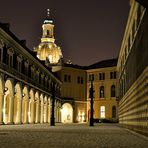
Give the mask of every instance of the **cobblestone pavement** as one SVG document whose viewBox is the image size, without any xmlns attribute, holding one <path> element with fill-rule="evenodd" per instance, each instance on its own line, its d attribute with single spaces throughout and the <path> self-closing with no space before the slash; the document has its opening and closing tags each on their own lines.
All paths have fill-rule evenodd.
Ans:
<svg viewBox="0 0 148 148">
<path fill-rule="evenodd" d="M 93 127 L 90 127 L 86 124 L 59 124 L 53 127 L 52 127 L 48 124 L 33 124 L 31 125 L 0 125 L 0 148 L 17 148 L 21 147 L 32 148 L 147 148 L 148 146 L 148 138 L 132 132 L 123 128 L 119 128 L 117 124 L 98 124 Z"/>
</svg>

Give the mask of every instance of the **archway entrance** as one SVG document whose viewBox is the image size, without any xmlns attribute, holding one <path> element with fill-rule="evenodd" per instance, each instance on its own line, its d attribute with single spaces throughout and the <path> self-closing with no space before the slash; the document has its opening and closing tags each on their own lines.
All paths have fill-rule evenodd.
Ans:
<svg viewBox="0 0 148 148">
<path fill-rule="evenodd" d="M 7 124 L 12 123 L 12 117 L 13 119 L 12 115 L 13 109 L 12 110 L 13 98 L 12 100 L 13 96 L 13 91 L 12 87 L 13 89 L 12 82 L 9 80 L 7 80 L 5 84 L 5 91 L 4 95 L 3 110 L 3 120 L 4 124 Z"/>
<path fill-rule="evenodd" d="M 72 123 L 73 121 L 73 109 L 71 104 L 67 103 L 66 103 L 62 105 L 61 115 L 61 119 L 62 123 Z"/>
</svg>

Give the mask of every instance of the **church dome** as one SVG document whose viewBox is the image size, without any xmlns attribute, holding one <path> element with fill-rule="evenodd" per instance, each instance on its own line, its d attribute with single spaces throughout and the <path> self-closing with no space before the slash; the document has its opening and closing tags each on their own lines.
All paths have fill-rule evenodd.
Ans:
<svg viewBox="0 0 148 148">
<path fill-rule="evenodd" d="M 60 47 L 59 48 L 56 44 L 52 43 L 40 43 L 38 47 L 36 48 L 37 52 L 38 50 L 37 55 L 40 60 L 48 60 L 50 64 L 55 64 L 59 62 L 59 61 L 62 57 L 62 53 Z"/>
<path fill-rule="evenodd" d="M 62 53 L 60 47 L 55 44 L 54 34 L 53 27 L 54 29 L 54 25 L 52 19 L 50 19 L 49 14 L 49 8 L 47 11 L 47 18 L 49 19 L 45 19 L 45 20 L 42 26 L 43 32 L 40 44 L 35 48 L 34 49 L 35 52 L 37 52 L 37 57 L 41 60 L 47 61 L 46 60 L 52 65 L 56 65 L 56 64 L 58 65 L 60 61 L 61 58 L 63 58 Z"/>
</svg>

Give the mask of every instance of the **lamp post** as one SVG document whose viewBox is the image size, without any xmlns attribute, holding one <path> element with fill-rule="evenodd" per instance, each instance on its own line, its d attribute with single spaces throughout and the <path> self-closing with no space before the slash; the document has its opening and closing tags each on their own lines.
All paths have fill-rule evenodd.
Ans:
<svg viewBox="0 0 148 148">
<path fill-rule="evenodd" d="M 90 99 L 90 110 L 91 108 L 90 113 L 90 126 L 94 126 L 93 112 L 93 104 L 94 92 L 93 85 L 93 81 L 91 81 L 91 86 L 89 92 L 91 101 Z"/>
<path fill-rule="evenodd" d="M 52 97 L 52 106 L 51 119 L 50 125 L 53 126 L 55 126 L 55 119 L 54 115 L 55 103 L 55 86 L 54 82 L 51 89 Z"/>
</svg>

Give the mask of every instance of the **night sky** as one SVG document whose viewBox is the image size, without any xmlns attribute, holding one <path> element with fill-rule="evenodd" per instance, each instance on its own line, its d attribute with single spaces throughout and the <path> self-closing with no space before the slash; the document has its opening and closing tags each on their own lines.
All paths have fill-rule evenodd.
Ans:
<svg viewBox="0 0 148 148">
<path fill-rule="evenodd" d="M 10 30 L 20 39 L 27 39 L 27 46 L 33 51 L 33 47 L 38 45 L 40 41 L 42 34 L 42 29 L 41 27 L 45 17 L 46 17 L 46 10 L 48 7 L 51 11 L 51 15 L 53 19 L 55 26 L 55 34 L 56 44 L 61 47 L 64 58 L 66 61 L 69 57 L 72 60 L 73 64 L 85 65 L 89 65 L 94 63 L 105 59 L 114 58 L 118 56 L 126 24 L 129 11 L 129 0 L 0 0 L 0 22 L 10 22 Z"/>
</svg>

